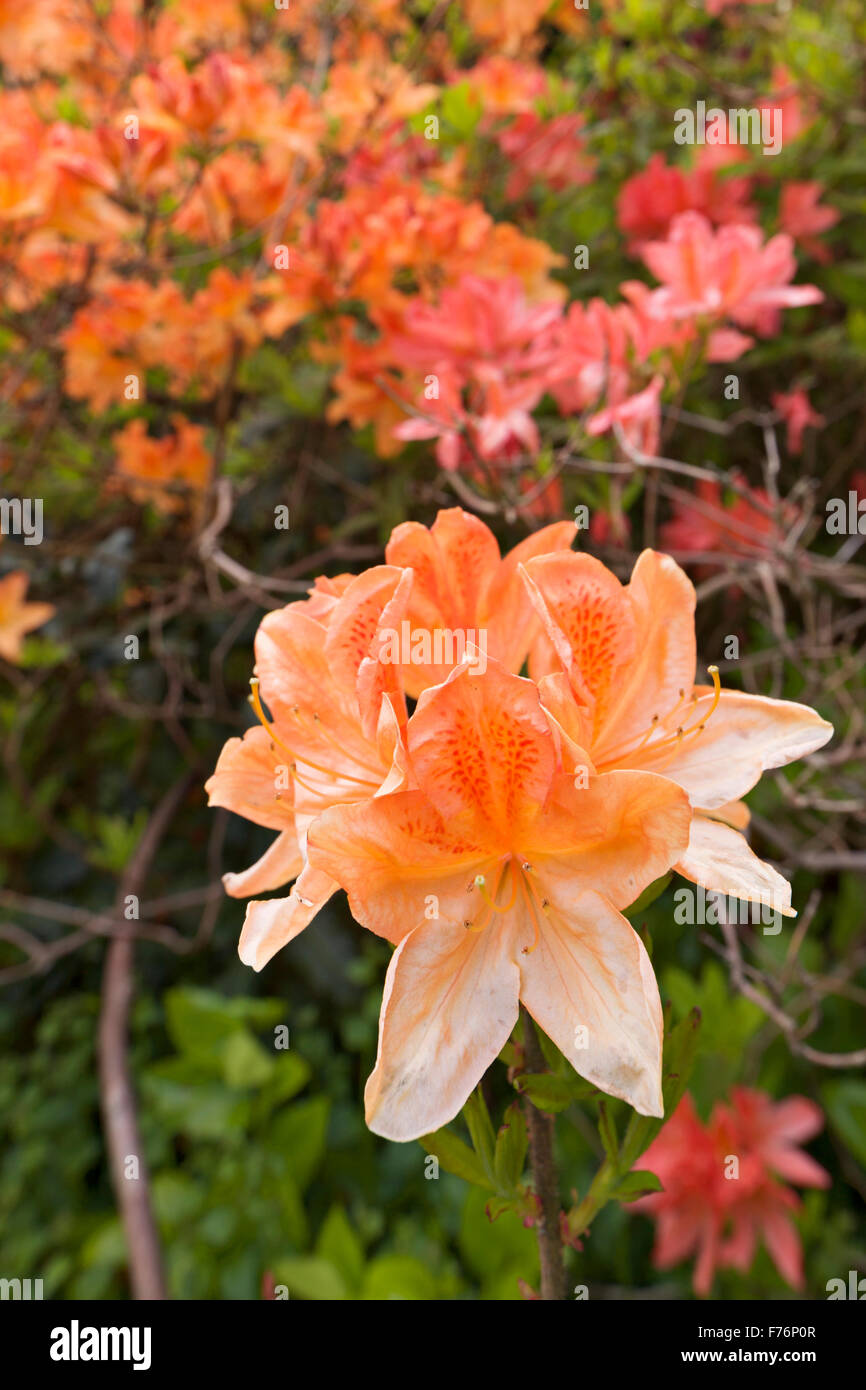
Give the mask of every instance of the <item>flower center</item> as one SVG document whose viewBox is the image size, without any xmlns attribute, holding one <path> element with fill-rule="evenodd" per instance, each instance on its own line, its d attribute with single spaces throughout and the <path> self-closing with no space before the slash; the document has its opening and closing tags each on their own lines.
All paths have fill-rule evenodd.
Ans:
<svg viewBox="0 0 866 1390">
<path fill-rule="evenodd" d="M 476 918 L 464 920 L 463 927 L 474 933 L 482 932 L 490 925 L 494 914 L 504 914 L 510 912 L 514 906 L 518 891 L 522 893 L 534 930 L 533 943 L 522 948 L 522 955 L 531 954 L 537 947 L 540 937 L 539 911 L 547 916 L 549 909 L 548 899 L 538 897 L 536 887 L 532 881 L 532 865 L 525 860 L 518 864 L 513 855 L 508 855 L 504 862 L 492 898 L 487 889 L 486 877 L 481 873 L 468 885 L 469 891 L 478 890 L 483 904 Z M 510 870 L 511 892 L 507 902 L 499 902 L 505 880 Z"/>
</svg>

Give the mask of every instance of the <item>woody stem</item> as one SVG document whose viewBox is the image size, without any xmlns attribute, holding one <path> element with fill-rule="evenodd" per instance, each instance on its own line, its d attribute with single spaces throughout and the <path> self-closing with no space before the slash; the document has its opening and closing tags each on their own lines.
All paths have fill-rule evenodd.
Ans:
<svg viewBox="0 0 866 1390">
<path fill-rule="evenodd" d="M 540 1211 L 536 1226 L 539 1251 L 542 1300 L 563 1301 L 566 1297 L 566 1282 L 560 1226 L 560 1199 L 559 1182 L 553 1152 L 554 1116 L 545 1114 L 534 1106 L 528 1097 L 524 1097 L 524 1108 L 529 1140 L 529 1151 L 534 1189 L 540 1205 Z M 545 1071 L 545 1064 L 532 1017 L 523 1009 L 524 1052 L 527 1073 L 536 1074 Z"/>
</svg>

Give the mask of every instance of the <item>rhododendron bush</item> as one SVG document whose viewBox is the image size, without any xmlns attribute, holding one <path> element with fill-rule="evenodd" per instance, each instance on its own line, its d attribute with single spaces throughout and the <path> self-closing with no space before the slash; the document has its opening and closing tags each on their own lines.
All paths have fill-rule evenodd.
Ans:
<svg viewBox="0 0 866 1390">
<path fill-rule="evenodd" d="M 0 1183 L 7 1264 L 55 1298 L 391 1300 L 822 1299 L 866 1259 L 856 1220 L 866 1186 L 864 779 L 866 226 L 863 217 L 863 5 L 573 0 L 286 0 L 0 0 L 0 659 L 3 767 L 0 956 L 3 1094 L 18 1097 Z"/>
</svg>

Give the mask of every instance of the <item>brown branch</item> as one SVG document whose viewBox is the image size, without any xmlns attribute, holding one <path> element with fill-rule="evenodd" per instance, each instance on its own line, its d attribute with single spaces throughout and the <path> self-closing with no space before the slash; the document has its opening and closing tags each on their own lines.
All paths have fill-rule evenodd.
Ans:
<svg viewBox="0 0 866 1390">
<path fill-rule="evenodd" d="M 153 1213 L 147 1168 L 141 1140 L 133 1081 L 128 1060 L 128 1026 L 133 996 L 134 924 L 129 933 L 115 938 L 108 947 L 103 974 L 102 1003 L 99 1025 L 99 1065 L 101 1104 L 112 1183 L 124 1228 L 128 1250 L 133 1297 L 142 1300 L 163 1300 L 167 1297 L 159 1238 Z M 154 812 L 122 878 L 117 899 L 117 913 L 121 916 L 126 896 L 140 896 L 145 876 L 159 845 L 190 784 L 192 774 L 188 772 L 166 794 Z M 137 1161 L 137 1177 L 127 1176 L 127 1161 L 134 1157 Z"/>
<path fill-rule="evenodd" d="M 553 1152 L 554 1117 L 537 1109 L 528 1098 L 524 1096 L 524 1111 L 528 1130 L 530 1159 L 535 1193 L 541 1206 L 536 1226 L 540 1263 L 541 1285 L 540 1295 L 542 1300 L 564 1301 L 566 1297 L 566 1282 L 560 1225 L 561 1207 L 558 1177 Z M 523 1015 L 524 1049 L 527 1071 L 536 1074 L 545 1071 L 545 1064 L 533 1021 L 524 1009 Z"/>
</svg>

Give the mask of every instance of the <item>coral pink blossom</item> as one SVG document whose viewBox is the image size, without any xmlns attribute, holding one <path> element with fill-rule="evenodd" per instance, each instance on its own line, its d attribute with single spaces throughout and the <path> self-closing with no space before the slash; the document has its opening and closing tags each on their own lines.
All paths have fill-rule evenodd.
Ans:
<svg viewBox="0 0 866 1390">
<path fill-rule="evenodd" d="M 747 496 L 738 495 L 730 505 L 726 505 L 720 483 L 701 479 L 696 486 L 693 500 L 685 497 L 676 500 L 672 519 L 663 526 L 661 532 L 663 544 L 670 551 L 706 555 L 713 552 L 726 556 L 733 554 L 748 557 L 769 556 L 784 537 L 784 529 L 794 523 L 799 515 L 798 509 L 789 503 L 783 504 L 781 521 L 773 514 L 772 501 L 767 492 L 760 488 L 748 489 L 738 474 L 732 473 L 732 477 L 746 490 Z"/>
<path fill-rule="evenodd" d="M 663 286 L 653 294 L 653 311 L 676 318 L 703 316 L 711 320 L 731 319 L 737 325 L 763 332 L 772 331 L 779 309 L 814 304 L 824 297 L 814 285 L 794 286 L 789 283 L 796 269 L 792 239 L 782 233 L 765 242 L 759 228 L 740 224 L 727 225 L 715 232 L 706 218 L 692 211 L 675 218 L 666 241 L 648 243 L 641 248 L 644 261 Z"/>
<path fill-rule="evenodd" d="M 572 303 L 556 330 L 556 358 L 551 371 L 551 391 L 562 413 L 578 412 L 598 402 L 602 395 L 618 400 L 627 394 L 630 371 L 628 363 L 629 338 L 627 323 L 622 314 L 600 299 L 594 299 L 585 305 L 579 302 Z"/>
<path fill-rule="evenodd" d="M 818 206 L 824 185 L 817 181 L 787 183 L 781 192 L 779 219 L 782 230 L 819 261 L 826 262 L 831 258 L 828 249 L 817 239 L 817 235 L 827 230 L 839 221 L 840 213 L 835 208 Z"/>
<path fill-rule="evenodd" d="M 660 431 L 660 397 L 665 379 L 658 373 L 645 388 L 614 406 L 608 407 L 592 417 L 587 424 L 588 434 L 595 435 L 603 433 L 613 428 L 615 424 L 620 425 L 629 444 L 643 454 L 654 455 L 658 450 Z"/>
<path fill-rule="evenodd" d="M 402 328 L 389 339 L 389 349 L 395 362 L 415 369 L 425 380 L 425 395 L 417 404 L 415 416 L 396 427 L 395 434 L 402 439 L 438 438 L 437 455 L 442 467 L 454 469 L 468 457 L 460 435 L 466 435 L 477 453 L 487 460 L 517 452 L 537 452 L 539 434 L 530 413 L 543 396 L 557 351 L 552 331 L 562 316 L 559 302 L 529 303 L 517 278 L 493 279 L 464 274 L 457 286 L 444 290 L 437 306 L 415 299 L 405 312 Z M 426 400 L 427 384 L 435 382 L 437 396 Z"/>
<path fill-rule="evenodd" d="M 646 240 L 665 237 L 675 216 L 690 210 L 700 212 L 716 225 L 735 221 L 744 223 L 753 221 L 755 214 L 748 201 L 751 187 L 749 178 L 720 178 L 715 169 L 702 160 L 694 170 L 667 165 L 662 154 L 655 153 L 644 170 L 625 182 L 618 197 L 617 212 L 619 227 L 629 236 L 631 249 L 639 249 L 640 243 Z"/>
<path fill-rule="evenodd" d="M 534 112 L 525 112 L 497 136 L 500 147 L 510 163 L 510 171 L 506 186 L 506 196 L 511 199 L 521 198 L 536 180 L 555 190 L 562 191 L 588 183 L 593 175 L 594 161 L 587 156 L 580 137 L 583 121 L 579 115 L 567 113 L 545 121 Z"/>
<path fill-rule="evenodd" d="M 709 1294 L 717 1267 L 747 1272 L 761 1239 L 783 1279 L 797 1290 L 803 1287 L 802 1246 L 791 1215 L 800 1201 L 787 1182 L 812 1187 L 829 1187 L 829 1174 L 797 1146 L 820 1131 L 824 1121 L 818 1105 L 797 1095 L 777 1103 L 760 1091 L 734 1087 L 729 1104 L 717 1103 L 707 1124 L 701 1123 L 689 1094 L 639 1161 L 639 1167 L 657 1174 L 665 1190 L 640 1199 L 633 1206 L 656 1219 L 656 1240 L 653 1257 L 656 1267 L 667 1268 L 692 1255 L 697 1257 L 692 1280 L 696 1294 Z"/>
<path fill-rule="evenodd" d="M 773 405 L 780 413 L 786 425 L 788 450 L 793 454 L 801 454 L 803 445 L 803 435 L 805 428 L 809 426 L 820 428 L 826 423 L 825 417 L 813 409 L 805 390 L 798 389 L 788 393 L 775 393 L 772 398 Z"/>
</svg>

